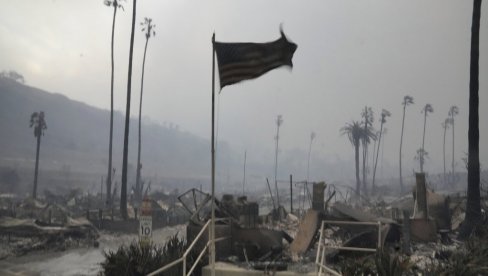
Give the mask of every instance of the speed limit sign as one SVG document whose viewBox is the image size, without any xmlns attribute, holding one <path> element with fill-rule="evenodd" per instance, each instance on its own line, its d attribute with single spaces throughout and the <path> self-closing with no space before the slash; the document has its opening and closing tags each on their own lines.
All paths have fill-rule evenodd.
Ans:
<svg viewBox="0 0 488 276">
<path fill-rule="evenodd" d="M 139 237 L 141 242 L 149 242 L 152 236 L 152 217 L 148 216 L 140 216 L 140 218 Z"/>
<path fill-rule="evenodd" d="M 139 238 L 141 243 L 149 243 L 151 239 L 152 235 L 152 224 L 151 207 L 151 203 L 148 197 L 145 197 L 142 203 L 141 210 L 141 214 L 139 218 L 140 225 L 139 226 Z"/>
</svg>

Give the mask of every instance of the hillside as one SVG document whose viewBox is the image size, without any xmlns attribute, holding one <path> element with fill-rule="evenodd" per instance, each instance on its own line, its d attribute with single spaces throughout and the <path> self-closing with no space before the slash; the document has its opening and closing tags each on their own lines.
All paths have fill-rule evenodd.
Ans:
<svg viewBox="0 0 488 276">
<path fill-rule="evenodd" d="M 21 174 L 22 191 L 29 192 L 32 184 L 36 141 L 32 130 L 29 126 L 30 115 L 36 111 L 44 111 L 48 128 L 42 138 L 40 157 L 40 187 L 59 188 L 79 187 L 93 191 L 99 191 L 101 177 L 106 175 L 108 159 L 109 111 L 93 107 L 81 102 L 72 100 L 63 95 L 48 92 L 4 78 L 0 78 L 0 167 L 0 177 L 6 172 L 14 170 Z M 143 119 L 142 148 L 143 179 L 150 180 L 155 185 L 170 189 L 177 188 L 181 191 L 187 188 L 201 186 L 208 189 L 210 177 L 210 149 L 208 140 L 171 126 L 161 125 L 148 119 Z M 242 187 L 242 152 L 238 153 L 223 141 L 219 141 L 218 147 L 216 179 L 219 189 L 226 191 L 240 191 Z M 313 179 L 322 180 L 349 180 L 351 168 L 350 160 L 343 160 L 338 157 L 327 157 L 315 155 L 311 163 L 310 171 Z M 289 149 L 281 151 L 279 179 L 287 180 L 290 174 L 294 174 L 294 180 L 303 180 L 305 176 L 307 152 L 297 149 Z M 264 187 L 266 177 L 272 178 L 274 158 L 260 160 L 248 161 L 246 182 L 248 186 Z M 114 136 L 113 165 L 116 169 L 115 181 L 120 183 L 124 124 L 124 115 L 120 112 L 114 112 Z M 129 149 L 129 186 L 135 181 L 135 165 L 137 156 L 137 118 L 131 118 Z M 0 178 L 0 189 L 3 182 Z"/>
<path fill-rule="evenodd" d="M 62 95 L 51 93 L 4 78 L 0 78 L 0 159 L 0 166 L 9 167 L 33 168 L 35 158 L 35 139 L 33 133 L 33 129 L 29 128 L 30 115 L 35 111 L 44 111 L 48 128 L 42 138 L 40 170 L 86 172 L 92 174 L 104 175 L 107 168 L 109 121 L 109 111 L 96 108 L 80 102 L 72 100 Z M 209 141 L 173 127 L 168 127 L 143 120 L 143 137 L 142 152 L 143 174 L 147 177 L 185 178 L 208 179 L 210 159 Z M 114 165 L 120 178 L 124 126 L 123 125 L 124 116 L 117 111 L 114 115 Z M 137 151 L 137 118 L 131 118 L 129 157 L 129 169 L 134 173 Z M 225 160 L 226 156 L 219 156 Z M 224 144 L 219 146 L 228 147 Z"/>
</svg>

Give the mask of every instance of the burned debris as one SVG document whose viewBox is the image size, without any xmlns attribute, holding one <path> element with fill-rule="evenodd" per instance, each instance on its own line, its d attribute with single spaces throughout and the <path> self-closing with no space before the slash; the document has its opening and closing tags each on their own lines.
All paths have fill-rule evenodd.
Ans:
<svg viewBox="0 0 488 276">
<path fill-rule="evenodd" d="M 293 212 L 283 206 L 272 205 L 269 197 L 265 200 L 255 196 L 225 194 L 214 201 L 216 208 L 216 225 L 215 229 L 217 270 L 237 269 L 274 272 L 285 271 L 297 274 L 314 274 L 319 273 L 337 275 L 350 273 L 352 264 L 357 271 L 377 273 L 378 266 L 388 262 L 405 267 L 406 271 L 422 273 L 434 266 L 450 266 L 460 252 L 475 252 L 472 243 L 457 241 L 456 235 L 465 212 L 465 197 L 457 194 L 442 194 L 430 188 L 424 174 L 416 174 L 416 181 L 411 193 L 398 198 L 386 196 L 369 199 L 362 197 L 360 202 L 350 197 L 355 195 L 337 185 L 328 185 L 324 182 L 311 184 L 309 203 L 310 208 L 295 208 Z M 123 220 L 116 208 L 89 208 L 89 206 L 103 206 L 103 202 L 98 198 L 74 191 L 61 195 L 46 193 L 50 203 L 41 199 L 20 199 L 13 197 L 2 197 L 1 202 L 0 234 L 5 245 L 0 252 L 2 258 L 21 255 L 38 250 L 64 250 L 75 247 L 91 247 L 98 245 L 99 231 L 138 233 L 141 216 L 150 214 L 153 229 L 176 224 L 186 224 L 186 240 L 190 243 L 195 242 L 191 256 L 207 251 L 209 243 L 209 224 L 212 200 L 211 195 L 199 189 L 191 189 L 183 193 L 170 195 L 158 192 L 148 195 L 139 209 L 129 202 L 129 219 Z M 199 267 L 207 263 L 205 258 L 200 258 Z M 482 196 L 484 209 L 486 207 L 486 197 Z M 207 275 L 208 267 L 203 267 L 203 274 Z M 286 205 L 288 198 L 279 202 Z M 149 205 L 150 213 L 143 211 Z M 484 259 L 482 253 L 477 254 Z"/>
<path fill-rule="evenodd" d="M 2 208 L 7 215 L 0 216 L 0 235 L 2 238 L 3 249 L 0 253 L 0 260 L 12 256 L 19 256 L 30 252 L 42 250 L 49 250 L 60 251 L 75 247 L 86 246 L 91 247 L 96 246 L 99 235 L 98 229 L 92 225 L 92 223 L 82 217 L 75 218 L 74 214 L 66 207 L 56 203 L 46 203 L 37 199 L 30 198 L 23 200 L 16 200 L 10 201 L 7 208 Z"/>
<path fill-rule="evenodd" d="M 459 196 L 439 194 L 430 189 L 426 182 L 425 174 L 419 172 L 416 176 L 416 182 L 411 194 L 397 198 L 391 197 L 386 200 L 381 198 L 360 203 L 346 197 L 339 200 L 336 195 L 345 193 L 329 186 L 324 183 L 313 183 L 310 208 L 297 216 L 299 209 L 295 210 L 295 214 L 287 212 L 283 206 L 276 206 L 266 214 L 258 214 L 259 206 L 256 202 L 250 201 L 245 196 L 237 197 L 227 194 L 215 200 L 217 219 L 216 230 L 216 244 L 217 260 L 222 262 L 215 268 L 224 272 L 230 269 L 277 271 L 288 271 L 298 275 L 306 273 L 340 275 L 351 272 L 351 264 L 361 273 L 369 271 L 374 274 L 393 269 L 391 265 L 397 266 L 399 273 L 426 273 L 433 265 L 437 269 L 445 264 L 454 255 L 464 250 L 464 243 L 456 240 L 456 234 L 463 212 L 462 208 L 465 198 Z M 192 241 L 210 218 L 211 196 L 197 189 L 191 189 L 179 197 L 182 204 L 188 212 L 191 218 L 187 227 L 187 238 Z M 199 251 L 208 243 L 208 238 L 204 238 L 194 250 Z M 209 267 L 205 267 L 202 274 L 207 275 Z M 204 233 L 202 237 L 208 237 L 208 233 Z"/>
</svg>

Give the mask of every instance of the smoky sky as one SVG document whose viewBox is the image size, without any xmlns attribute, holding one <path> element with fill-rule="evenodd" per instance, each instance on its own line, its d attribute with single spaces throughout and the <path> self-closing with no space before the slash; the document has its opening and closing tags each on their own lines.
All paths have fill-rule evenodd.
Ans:
<svg viewBox="0 0 488 276">
<path fill-rule="evenodd" d="M 224 42 L 266 42 L 278 39 L 280 23 L 287 37 L 298 45 L 293 61 L 293 70 L 282 68 L 272 71 L 257 79 L 226 87 L 217 95 L 218 139 L 226 142 L 239 154 L 247 150 L 248 160 L 274 160 L 275 116 L 282 115 L 284 121 L 280 130 L 280 151 L 295 150 L 307 151 L 311 132 L 316 132 L 313 155 L 331 159 L 354 159 L 353 147 L 338 131 L 347 122 L 359 120 L 363 106 L 371 106 L 375 113 L 375 127 L 379 129 L 379 114 L 383 108 L 393 113 L 385 125 L 388 130 L 384 142 L 384 157 L 393 167 L 397 167 L 402 113 L 402 100 L 405 95 L 412 95 L 416 103 L 407 108 L 403 154 L 404 170 L 418 169 L 413 158 L 422 141 L 423 115 L 419 112 L 426 103 L 431 103 L 435 111 L 427 118 L 426 149 L 431 157 L 426 166 L 428 170 L 440 171 L 442 167 L 442 124 L 451 105 L 459 106 L 455 132 L 456 137 L 455 152 L 458 170 L 463 170 L 462 158 L 467 150 L 469 71 L 472 1 L 446 0 L 373 0 L 363 1 L 341 0 L 312 1 L 206 0 L 146 0 L 137 2 L 137 8 L 131 114 L 137 117 L 141 69 L 145 38 L 139 24 L 147 16 L 156 24 L 156 35 L 149 40 L 146 60 L 143 109 L 143 116 L 160 123 L 169 122 L 180 125 L 180 129 L 210 139 L 210 125 L 212 57 L 211 36 L 215 32 L 216 40 Z M 103 1 L 2 0 L 0 12 L 0 70 L 15 70 L 23 74 L 28 84 L 49 91 L 64 94 L 73 99 L 106 109 L 110 107 L 110 40 L 113 10 L 103 5 Z M 117 14 L 115 32 L 115 108 L 123 112 L 125 105 L 132 2 L 127 0 Z M 488 127 L 486 121 L 488 114 L 488 54 L 488 6 L 482 5 L 480 41 L 480 153 L 482 168 L 488 166 Z"/>
</svg>

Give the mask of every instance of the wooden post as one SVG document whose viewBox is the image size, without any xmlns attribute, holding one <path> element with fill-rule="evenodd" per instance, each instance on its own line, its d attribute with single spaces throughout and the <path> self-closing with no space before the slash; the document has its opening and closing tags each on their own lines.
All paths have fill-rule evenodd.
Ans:
<svg viewBox="0 0 488 276">
<path fill-rule="evenodd" d="M 410 254 L 410 239 L 411 241 L 410 234 L 410 215 L 408 210 L 403 210 L 403 216 L 402 235 L 403 236 L 402 243 L 402 249 L 404 254 Z"/>
<path fill-rule="evenodd" d="M 215 259 L 216 255 L 215 250 L 215 133 L 214 129 L 215 113 L 215 54 L 215 32 L 212 37 L 212 94 L 211 101 L 212 105 L 211 110 L 212 114 L 211 115 L 211 195 L 212 199 L 211 210 L 211 224 L 210 231 L 211 237 L 210 250 L 210 254 L 211 276 L 215 276 Z"/>
</svg>

